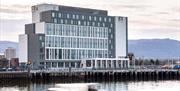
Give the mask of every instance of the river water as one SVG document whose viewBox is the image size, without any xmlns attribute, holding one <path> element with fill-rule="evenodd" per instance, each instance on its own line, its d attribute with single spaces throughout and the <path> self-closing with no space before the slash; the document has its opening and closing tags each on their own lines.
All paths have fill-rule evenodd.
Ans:
<svg viewBox="0 0 180 91">
<path fill-rule="evenodd" d="M 103 91 L 180 91 L 180 80 L 163 80 L 159 81 L 105 81 L 97 82 L 95 83 L 99 83 L 101 89 L 103 89 Z M 0 81 L 1 82 L 0 87 L 0 91 L 47 91 L 48 88 L 56 86 L 54 85 L 60 83 L 65 83 L 67 82 L 55 81 L 36 81 L 26 81 L 15 79 L 17 80 L 11 81 L 13 80 L 8 80 Z M 78 83 L 85 83 L 80 81 L 79 81 Z M 67 83 L 69 83 L 68 80 Z M 73 83 L 73 81 L 70 82 Z"/>
</svg>

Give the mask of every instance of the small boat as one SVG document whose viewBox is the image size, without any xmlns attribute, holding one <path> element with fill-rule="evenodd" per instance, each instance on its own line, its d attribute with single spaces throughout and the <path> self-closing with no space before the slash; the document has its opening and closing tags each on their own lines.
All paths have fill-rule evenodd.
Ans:
<svg viewBox="0 0 180 91">
<path fill-rule="evenodd" d="M 68 90 L 61 88 L 50 88 L 46 91 L 68 91 Z"/>
<path fill-rule="evenodd" d="M 54 88 L 50 88 L 46 91 L 98 91 L 98 86 L 100 86 L 96 83 L 72 83 L 70 84 L 56 84 Z"/>
</svg>

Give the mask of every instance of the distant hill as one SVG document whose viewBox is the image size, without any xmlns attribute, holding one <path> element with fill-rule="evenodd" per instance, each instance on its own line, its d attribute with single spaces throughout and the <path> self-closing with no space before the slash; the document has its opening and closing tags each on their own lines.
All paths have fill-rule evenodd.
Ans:
<svg viewBox="0 0 180 91">
<path fill-rule="evenodd" d="M 128 47 L 129 49 L 128 50 L 129 52 L 133 52 L 135 55 L 135 56 L 139 57 L 156 58 L 165 58 L 180 57 L 180 41 L 168 39 L 142 39 L 140 40 L 129 40 L 128 43 L 129 41 Z M 14 42 L 6 41 L 0 41 L 0 53 L 3 53 L 6 48 L 11 47 L 16 48 L 17 51 L 18 49 L 18 43 Z"/>
<path fill-rule="evenodd" d="M 139 57 L 143 57 L 144 55 L 144 57 L 153 58 L 165 58 L 180 57 L 180 41 L 168 39 L 142 39 L 140 40 L 129 40 L 129 44 L 128 47 L 129 52 L 133 52 L 135 55 L 135 56 Z"/>
<path fill-rule="evenodd" d="M 5 41 L 0 41 L 0 53 L 4 53 L 5 49 L 7 49 L 9 47 L 15 48 L 18 52 L 18 43 L 17 42 Z"/>
</svg>

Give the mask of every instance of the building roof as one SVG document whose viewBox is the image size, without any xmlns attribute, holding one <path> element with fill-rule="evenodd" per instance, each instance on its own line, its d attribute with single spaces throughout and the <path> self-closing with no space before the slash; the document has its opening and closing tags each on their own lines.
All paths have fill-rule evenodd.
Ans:
<svg viewBox="0 0 180 91">
<path fill-rule="evenodd" d="M 45 6 L 52 6 L 50 7 L 54 6 L 58 7 L 59 11 L 71 12 L 75 12 L 78 13 L 76 12 L 91 14 L 96 14 L 100 15 L 98 14 L 103 15 L 107 15 L 107 10 L 94 9 L 90 8 L 75 7 L 69 6 L 60 5 L 54 4 L 50 4 L 42 3 L 44 4 L 40 4 L 32 6 L 33 7 L 34 7 L 38 6 L 36 7 L 40 6 L 38 7 Z M 57 9 L 52 9 L 55 10 Z"/>
</svg>

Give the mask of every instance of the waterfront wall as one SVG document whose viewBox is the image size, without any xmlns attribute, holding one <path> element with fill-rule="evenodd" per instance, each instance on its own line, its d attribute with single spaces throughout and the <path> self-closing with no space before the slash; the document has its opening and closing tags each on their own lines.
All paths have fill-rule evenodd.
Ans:
<svg viewBox="0 0 180 91">
<path fill-rule="evenodd" d="M 57 77 L 60 78 L 75 78 L 84 79 L 101 80 L 109 80 L 113 79 L 118 80 L 162 80 L 175 79 L 180 80 L 180 70 L 95 70 L 91 71 L 76 71 L 78 72 L 70 71 L 64 71 L 66 72 L 58 71 L 36 71 L 28 73 L 29 72 L 0 72 L 0 79 L 7 78 L 19 78 L 36 79 L 49 79 Z"/>
</svg>

